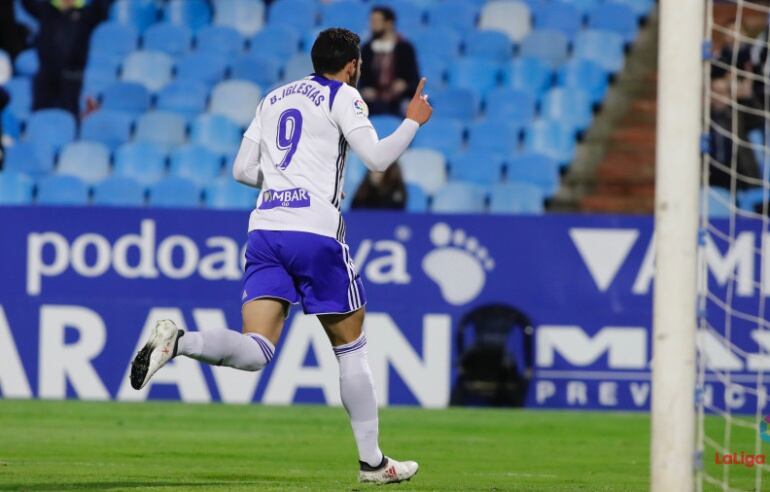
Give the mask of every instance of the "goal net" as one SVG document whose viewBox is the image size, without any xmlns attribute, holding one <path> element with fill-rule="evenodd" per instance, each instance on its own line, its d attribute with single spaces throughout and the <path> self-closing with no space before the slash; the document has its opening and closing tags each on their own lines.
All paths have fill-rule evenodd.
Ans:
<svg viewBox="0 0 770 492">
<path fill-rule="evenodd" d="M 770 9 L 768 1 L 708 0 L 706 4 L 702 180 L 699 246 L 698 308 L 696 401 L 697 411 L 696 454 L 696 490 L 770 490 L 770 479 L 765 454 L 770 447 L 770 411 L 767 400 L 770 373 L 770 328 L 767 297 L 770 293 L 770 232 L 768 225 L 770 186 L 770 39 L 768 28 Z"/>
</svg>

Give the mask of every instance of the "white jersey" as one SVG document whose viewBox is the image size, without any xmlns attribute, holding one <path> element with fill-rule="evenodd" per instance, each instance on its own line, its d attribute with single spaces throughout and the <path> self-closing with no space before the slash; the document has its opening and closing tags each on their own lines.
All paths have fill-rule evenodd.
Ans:
<svg viewBox="0 0 770 492">
<path fill-rule="evenodd" d="M 345 159 L 348 144 L 345 138 L 354 130 L 363 127 L 371 127 L 367 107 L 358 91 L 352 86 L 316 75 L 281 86 L 268 93 L 258 106 L 255 117 L 244 136 L 260 144 L 259 167 L 263 175 L 262 190 L 255 210 L 251 213 L 249 229 L 286 230 L 316 233 L 344 241 L 344 225 L 340 211 Z"/>
</svg>

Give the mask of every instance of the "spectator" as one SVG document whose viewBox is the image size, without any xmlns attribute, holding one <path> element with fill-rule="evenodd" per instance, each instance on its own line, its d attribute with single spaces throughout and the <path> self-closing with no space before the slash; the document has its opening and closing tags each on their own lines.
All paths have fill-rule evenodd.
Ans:
<svg viewBox="0 0 770 492">
<path fill-rule="evenodd" d="M 22 0 L 22 4 L 29 14 L 37 19 L 40 26 L 36 44 L 40 67 L 33 84 L 33 110 L 55 107 L 65 109 L 78 116 L 79 100 L 83 79 L 83 72 L 87 59 L 89 42 L 93 29 L 107 17 L 109 6 L 112 0 L 94 0 L 86 6 L 84 0 Z"/>
<path fill-rule="evenodd" d="M 16 55 L 25 49 L 27 44 L 28 30 L 25 26 L 17 22 L 15 14 L 14 4 L 14 0 L 0 0 L 0 48 L 8 53 L 12 59 L 15 59 Z"/>
<path fill-rule="evenodd" d="M 399 164 L 394 162 L 384 173 L 368 171 L 364 179 L 355 194 L 351 208 L 356 209 L 381 209 L 404 210 L 406 203 L 406 191 Z"/>
<path fill-rule="evenodd" d="M 3 138 L 2 118 L 2 114 L 4 109 L 10 100 L 10 96 L 2 86 L 0 86 L 0 171 L 3 169 L 5 153 Z"/>
<path fill-rule="evenodd" d="M 396 19 L 395 14 L 391 8 L 377 6 L 372 9 L 370 16 L 370 26 L 372 39 L 362 47 L 362 73 L 360 82 L 361 94 L 368 105 L 371 114 L 402 114 L 402 104 L 409 99 L 414 92 L 419 81 L 419 73 L 414 49 L 411 43 L 398 34 L 395 29 Z"/>
<path fill-rule="evenodd" d="M 750 79 L 737 80 L 737 98 L 738 110 L 735 111 L 730 103 L 732 95 L 730 77 L 712 80 L 711 85 L 712 94 L 710 108 L 710 151 L 711 161 L 709 179 L 710 185 L 730 189 L 734 172 L 737 189 L 745 189 L 757 185 L 757 181 L 760 177 L 759 169 L 753 150 L 746 144 L 740 144 L 733 157 L 733 146 L 738 142 L 748 142 L 748 133 L 751 129 L 764 127 L 764 118 L 756 114 L 753 103 L 752 86 Z M 734 118 L 738 119 L 733 126 Z"/>
</svg>

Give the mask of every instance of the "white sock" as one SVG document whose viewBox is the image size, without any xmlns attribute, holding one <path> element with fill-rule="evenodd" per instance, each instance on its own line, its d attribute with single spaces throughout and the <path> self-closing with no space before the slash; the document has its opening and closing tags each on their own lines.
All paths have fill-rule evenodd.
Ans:
<svg viewBox="0 0 770 492">
<path fill-rule="evenodd" d="M 272 343 L 264 336 L 254 333 L 241 334 L 232 330 L 209 330 L 197 332 L 186 331 L 178 341 L 177 355 L 184 355 L 209 364 L 227 366 L 248 371 L 259 371 L 271 361 L 275 349 Z"/>
<path fill-rule="evenodd" d="M 382 463 L 383 455 L 378 446 L 378 410 L 372 376 L 368 360 L 365 334 L 362 334 L 358 339 L 351 343 L 334 347 L 334 351 L 339 363 L 340 377 L 340 391 L 343 404 L 349 416 L 359 454 L 359 460 L 375 467 Z"/>
</svg>

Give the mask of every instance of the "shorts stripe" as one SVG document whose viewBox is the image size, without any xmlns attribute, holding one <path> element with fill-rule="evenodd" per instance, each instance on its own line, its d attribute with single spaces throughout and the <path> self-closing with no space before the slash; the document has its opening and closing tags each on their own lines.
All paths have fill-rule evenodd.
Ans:
<svg viewBox="0 0 770 492">
<path fill-rule="evenodd" d="M 356 275 L 354 267 L 350 259 L 348 247 L 347 245 L 342 245 L 344 258 L 350 281 L 349 290 L 352 294 L 353 301 L 351 304 L 351 309 L 357 309 L 361 307 L 361 299 L 357 284 L 355 280 Z"/>
</svg>

